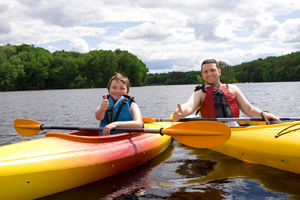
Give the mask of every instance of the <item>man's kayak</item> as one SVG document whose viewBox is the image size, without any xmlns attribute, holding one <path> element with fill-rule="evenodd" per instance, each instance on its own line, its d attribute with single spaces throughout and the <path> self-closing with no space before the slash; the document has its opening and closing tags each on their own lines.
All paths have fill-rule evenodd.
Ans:
<svg viewBox="0 0 300 200">
<path fill-rule="evenodd" d="M 229 140 L 223 144 L 219 146 L 211 148 L 213 150 L 227 155 L 244 161 L 256 164 L 260 164 L 300 174 L 300 121 L 296 122 L 289 122 L 278 124 L 255 126 L 244 126 L 233 128 L 231 128 L 231 136 Z"/>
<path fill-rule="evenodd" d="M 34 199 L 63 191 L 93 182 L 119 173 L 132 168 L 145 162 L 155 157 L 165 151 L 171 141 L 171 137 L 167 135 L 138 133 L 123 133 L 114 135 L 98 137 L 98 132 L 92 131 L 77 131 L 69 133 L 47 133 L 45 138 L 18 143 L 0 147 L 0 175 L 1 195 L 0 199 Z M 162 127 L 155 124 L 149 124 L 144 128 L 159 129 Z M 168 127 L 172 123 L 163 123 Z"/>
</svg>

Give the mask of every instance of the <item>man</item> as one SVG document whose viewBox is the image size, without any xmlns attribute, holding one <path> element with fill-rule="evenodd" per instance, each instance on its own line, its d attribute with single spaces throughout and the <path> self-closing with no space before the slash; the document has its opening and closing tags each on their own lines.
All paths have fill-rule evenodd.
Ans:
<svg viewBox="0 0 300 200">
<path fill-rule="evenodd" d="M 270 124 L 270 119 L 279 120 L 277 117 L 271 114 L 266 111 L 262 111 L 250 104 L 243 94 L 241 90 L 237 86 L 233 85 L 225 85 L 220 82 L 221 70 L 217 61 L 213 59 L 208 59 L 202 62 L 201 68 L 202 76 L 206 84 L 200 88 L 202 89 L 197 90 L 192 94 L 187 102 L 182 105 L 178 104 L 178 109 L 173 113 L 172 118 L 175 121 L 179 121 L 180 118 L 187 116 L 193 113 L 199 108 L 203 118 L 228 117 L 239 117 L 239 109 L 245 114 L 250 117 L 261 117 L 265 119 L 268 124 Z"/>
</svg>

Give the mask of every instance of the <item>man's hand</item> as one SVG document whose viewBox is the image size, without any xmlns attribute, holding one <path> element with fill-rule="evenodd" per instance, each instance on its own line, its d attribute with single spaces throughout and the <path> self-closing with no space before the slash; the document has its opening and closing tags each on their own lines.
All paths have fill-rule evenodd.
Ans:
<svg viewBox="0 0 300 200">
<path fill-rule="evenodd" d="M 178 122 L 180 120 L 182 113 L 182 109 L 180 105 L 181 104 L 176 104 L 178 105 L 178 109 L 175 111 L 174 112 L 172 116 L 172 120 L 176 122 Z"/>
</svg>

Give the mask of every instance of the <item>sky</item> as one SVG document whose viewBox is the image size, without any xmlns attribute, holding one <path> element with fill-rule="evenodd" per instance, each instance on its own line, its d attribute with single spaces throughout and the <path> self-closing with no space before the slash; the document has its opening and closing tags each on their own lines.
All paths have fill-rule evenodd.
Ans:
<svg viewBox="0 0 300 200">
<path fill-rule="evenodd" d="M 36 47 L 41 47 L 53 52 L 63 50 L 84 53 L 94 50 L 125 50 L 135 55 L 145 63 L 150 73 L 161 73 L 173 71 L 190 71 L 195 70 L 200 71 L 201 62 L 208 58 L 213 58 L 232 66 L 266 57 L 286 55 L 300 50 L 300 1 L 292 0 L 185 0 L 102 0 L 0 0 L 0 45 L 12 44 L 10 45 L 32 44 Z"/>
</svg>

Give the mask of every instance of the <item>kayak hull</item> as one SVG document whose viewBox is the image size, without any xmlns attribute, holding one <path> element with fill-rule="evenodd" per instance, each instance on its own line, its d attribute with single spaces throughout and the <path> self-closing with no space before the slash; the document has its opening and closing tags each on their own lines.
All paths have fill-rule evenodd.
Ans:
<svg viewBox="0 0 300 200">
<path fill-rule="evenodd" d="M 162 153 L 168 146 L 171 140 L 170 136 L 155 134 L 133 133 L 124 133 L 115 135 L 98 137 L 96 132 L 86 132 L 60 133 L 47 133 L 45 138 L 5 146 L 0 148 L 0 174 L 1 198 L 6 199 L 34 199 L 63 191 L 93 182 L 122 172 L 144 163 Z M 161 127 L 153 124 L 147 128 L 159 128 Z M 83 134 L 90 136 L 81 136 Z"/>
<path fill-rule="evenodd" d="M 231 136 L 229 140 L 223 144 L 217 147 L 211 148 L 213 150 L 224 154 L 241 160 L 247 162 L 269 166 L 275 168 L 300 174 L 300 129 L 299 131 L 300 125 L 295 124 L 300 124 L 299 120 L 298 122 L 291 122 L 279 124 L 266 125 L 260 126 L 255 126 L 231 128 Z M 274 137 L 282 131 L 287 133 L 282 135 L 276 138 Z"/>
</svg>

